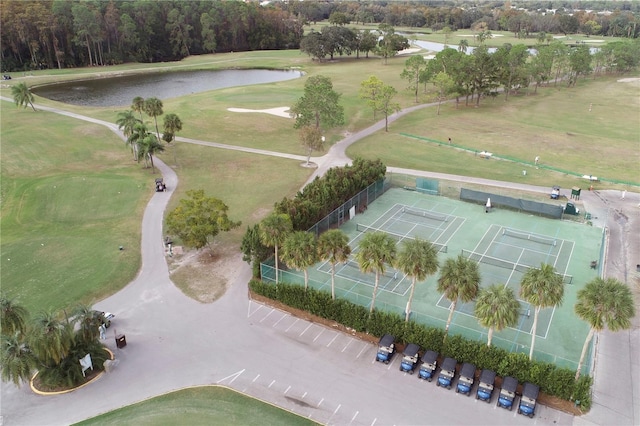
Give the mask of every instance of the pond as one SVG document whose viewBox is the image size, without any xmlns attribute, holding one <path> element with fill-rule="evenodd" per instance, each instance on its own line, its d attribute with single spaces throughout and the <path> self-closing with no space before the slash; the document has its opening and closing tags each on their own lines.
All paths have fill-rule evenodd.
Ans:
<svg viewBox="0 0 640 426">
<path fill-rule="evenodd" d="M 268 83 L 290 80 L 301 77 L 302 72 L 291 70 L 221 70 L 199 71 L 157 72 L 52 84 L 32 88 L 32 92 L 45 98 L 73 105 L 103 107 L 130 107 L 133 98 L 138 96 L 143 98 L 156 97 L 162 100 L 223 88 Z"/>
</svg>

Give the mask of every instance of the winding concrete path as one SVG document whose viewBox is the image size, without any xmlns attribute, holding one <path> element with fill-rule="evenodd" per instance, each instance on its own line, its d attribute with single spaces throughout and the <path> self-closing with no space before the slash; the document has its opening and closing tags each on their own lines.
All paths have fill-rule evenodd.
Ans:
<svg viewBox="0 0 640 426">
<path fill-rule="evenodd" d="M 424 384 L 382 367 L 370 365 L 375 348 L 341 333 L 320 327 L 247 299 L 247 283 L 251 276 L 250 267 L 237 256 L 237 276 L 225 295 L 214 304 L 201 304 L 183 295 L 170 280 L 162 242 L 163 213 L 178 181 L 172 169 L 157 159 L 156 164 L 168 185 L 169 192 L 155 194 L 146 208 L 142 223 L 142 266 L 137 278 L 121 291 L 96 305 L 98 309 L 113 311 L 117 317 L 108 333 L 107 345 L 116 353 L 118 363 L 113 370 L 91 385 L 73 393 L 46 397 L 35 395 L 25 386 L 18 388 L 6 383 L 1 384 L 1 425 L 47 425 L 72 423 L 167 392 L 191 386 L 217 384 L 226 386 L 273 403 L 325 424 L 460 424 L 473 416 L 474 424 L 530 424 L 530 420 L 505 411 L 470 405 L 475 401 Z M 638 320 L 636 316 L 633 330 L 626 332 L 600 334 L 595 374 L 594 407 L 588 415 L 576 418 L 542 406 L 535 421 L 544 424 L 601 424 L 636 425 L 640 423 L 638 365 Z M 640 194 L 630 193 L 621 201 L 618 191 L 584 194 L 582 198 L 588 211 L 593 212 L 595 225 L 609 227 L 612 240 L 621 243 L 620 252 L 611 250 L 606 274 L 629 282 L 634 279 L 632 265 L 638 259 L 639 211 Z M 317 167 L 309 181 L 332 167 L 350 163 L 345 150 L 352 143 L 383 128 L 383 121 L 337 142 L 325 156 L 312 158 Z M 388 168 L 393 172 L 547 193 L 547 188 L 412 170 Z M 182 138 L 177 141 L 304 161 L 306 157 Z M 123 138 L 115 124 L 43 106 L 37 106 L 38 110 L 49 111 L 106 126 Z M 117 350 L 113 336 L 126 333 L 127 347 Z M 407 113 L 431 105 L 419 105 L 390 116 L 390 122 Z M 345 342 L 339 351 L 334 348 L 341 340 Z M 293 338 L 289 330 L 301 329 Z"/>
</svg>

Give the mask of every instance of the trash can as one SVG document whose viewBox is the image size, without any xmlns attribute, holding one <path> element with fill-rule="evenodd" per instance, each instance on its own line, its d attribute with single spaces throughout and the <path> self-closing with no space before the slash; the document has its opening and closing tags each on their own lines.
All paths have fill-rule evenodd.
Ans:
<svg viewBox="0 0 640 426">
<path fill-rule="evenodd" d="M 126 342 L 126 338 L 124 334 L 118 334 L 115 339 L 117 347 L 118 349 L 125 347 L 127 343 Z"/>
</svg>

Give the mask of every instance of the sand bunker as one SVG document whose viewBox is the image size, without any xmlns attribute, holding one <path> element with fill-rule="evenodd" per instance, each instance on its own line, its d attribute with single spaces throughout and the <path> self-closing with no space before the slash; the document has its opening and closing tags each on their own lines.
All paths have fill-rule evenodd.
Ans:
<svg viewBox="0 0 640 426">
<path fill-rule="evenodd" d="M 625 78 L 617 80 L 617 82 L 626 83 L 631 83 L 640 81 L 640 78 Z"/>
<path fill-rule="evenodd" d="M 266 109 L 258 110 L 239 108 L 227 108 L 227 110 L 232 112 L 247 113 L 264 113 L 286 118 L 291 118 L 289 111 L 290 107 L 286 106 L 285 107 L 281 107 Z"/>
</svg>

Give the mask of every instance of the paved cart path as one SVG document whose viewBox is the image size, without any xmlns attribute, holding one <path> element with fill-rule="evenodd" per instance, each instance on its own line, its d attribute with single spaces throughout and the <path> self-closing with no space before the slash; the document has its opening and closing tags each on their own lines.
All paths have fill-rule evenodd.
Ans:
<svg viewBox="0 0 640 426">
<path fill-rule="evenodd" d="M 247 299 L 247 283 L 251 276 L 250 267 L 237 255 L 237 274 L 226 294 L 213 304 L 201 304 L 183 295 L 170 280 L 162 242 L 162 221 L 164 211 L 178 180 L 173 170 L 158 159 L 156 164 L 168 185 L 169 191 L 155 194 L 146 208 L 142 223 L 142 267 L 136 279 L 119 292 L 97 304 L 97 308 L 114 312 L 117 318 L 108 332 L 107 346 L 116 353 L 117 366 L 91 385 L 71 393 L 54 396 L 36 396 L 25 386 L 1 385 L 0 425 L 39 425 L 68 424 L 170 391 L 190 386 L 213 384 L 224 385 L 283 407 L 324 424 L 459 424 L 461 419 L 473 415 L 475 424 L 530 424 L 531 420 L 491 406 L 476 407 L 477 401 L 439 388 L 397 371 L 398 358 L 388 366 L 373 363 L 375 347 L 344 334 L 308 322 Z M 536 423 L 585 425 L 598 424 L 636 425 L 640 423 L 639 404 L 638 317 L 633 330 L 613 334 L 605 332 L 600 335 L 595 375 L 594 406 L 588 415 L 578 418 L 541 406 Z M 619 191 L 584 193 L 582 199 L 596 226 L 609 226 L 611 240 L 616 242 L 610 251 L 606 268 L 607 275 L 628 281 L 635 279 L 635 263 L 640 251 L 638 247 L 640 194 L 630 193 L 621 201 Z M 352 143 L 383 128 L 385 122 L 380 122 L 335 144 L 325 156 L 311 158 L 317 167 L 308 182 L 332 167 L 350 163 L 344 151 Z M 392 172 L 546 193 L 548 188 L 422 171 L 388 168 Z M 183 142 L 306 161 L 306 157 L 178 137 Z M 115 124 L 37 104 L 38 110 L 56 113 L 106 126 L 123 138 Z M 115 347 L 114 333 L 125 333 L 128 345 L 120 350 Z M 431 105 L 419 105 L 392 115 L 390 122 L 409 112 Z"/>
</svg>

